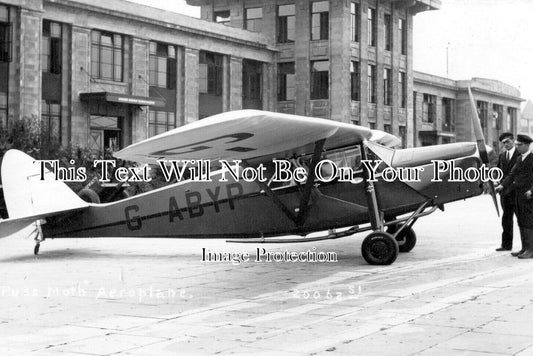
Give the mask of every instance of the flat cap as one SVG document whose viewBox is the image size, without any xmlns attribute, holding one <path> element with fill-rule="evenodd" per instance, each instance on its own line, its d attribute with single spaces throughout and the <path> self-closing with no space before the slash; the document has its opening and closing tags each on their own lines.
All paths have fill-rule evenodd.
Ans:
<svg viewBox="0 0 533 356">
<path fill-rule="evenodd" d="M 533 139 L 527 135 L 522 134 L 518 134 L 516 138 L 516 141 L 526 144 L 531 144 L 533 141 Z"/>
</svg>

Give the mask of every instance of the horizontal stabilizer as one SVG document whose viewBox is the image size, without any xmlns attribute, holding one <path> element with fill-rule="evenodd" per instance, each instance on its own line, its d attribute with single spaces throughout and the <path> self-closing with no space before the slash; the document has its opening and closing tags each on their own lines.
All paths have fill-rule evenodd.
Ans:
<svg viewBox="0 0 533 356">
<path fill-rule="evenodd" d="M 10 219 L 0 220 L 0 238 L 8 237 L 31 225 L 37 220 L 45 218 L 49 216 L 54 216 L 59 215 L 63 213 L 70 213 L 81 209 L 70 209 L 68 210 L 58 211 L 42 214 L 28 216 L 15 218 Z"/>
</svg>

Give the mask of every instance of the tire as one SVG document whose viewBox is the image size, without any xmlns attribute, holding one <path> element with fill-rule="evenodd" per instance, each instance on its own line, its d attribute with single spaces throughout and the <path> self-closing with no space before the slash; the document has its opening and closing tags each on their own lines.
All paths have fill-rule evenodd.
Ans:
<svg viewBox="0 0 533 356">
<path fill-rule="evenodd" d="M 98 204 L 100 203 L 100 199 L 97 193 L 94 191 L 90 189 L 82 189 L 79 193 L 78 191 L 78 196 L 83 200 L 89 203 L 93 203 Z"/>
<path fill-rule="evenodd" d="M 396 260 L 399 250 L 398 244 L 391 234 L 386 232 L 376 231 L 367 236 L 363 241 L 361 249 L 362 251 L 362 255 L 366 262 L 371 265 L 390 265 Z"/>
<path fill-rule="evenodd" d="M 412 228 L 404 229 L 400 235 L 396 237 L 399 247 L 399 252 L 404 253 L 410 252 L 414 248 L 416 244 L 417 240 L 416 234 Z M 387 228 L 387 233 L 393 235 L 399 228 L 399 224 L 391 225 Z"/>
</svg>

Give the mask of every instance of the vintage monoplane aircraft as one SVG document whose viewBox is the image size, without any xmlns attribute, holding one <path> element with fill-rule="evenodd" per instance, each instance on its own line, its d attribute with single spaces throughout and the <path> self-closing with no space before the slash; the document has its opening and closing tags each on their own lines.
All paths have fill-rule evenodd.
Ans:
<svg viewBox="0 0 533 356">
<path fill-rule="evenodd" d="M 0 237 L 8 236 L 38 221 L 39 232 L 34 252 L 38 253 L 40 243 L 47 238 L 124 237 L 210 238 L 227 238 L 251 242 L 300 242 L 343 237 L 363 231 L 373 230 L 362 242 L 362 255 L 369 264 L 387 264 L 394 263 L 399 251 L 409 252 L 417 241 L 412 226 L 419 217 L 429 214 L 446 203 L 479 195 L 483 192 L 481 181 L 450 181 L 449 173 L 443 172 L 440 182 L 432 182 L 433 174 L 432 160 L 446 160 L 461 168 L 479 167 L 488 161 L 479 119 L 473 119 L 477 143 L 464 142 L 435 146 L 401 149 L 390 148 L 400 143 L 398 138 L 384 132 L 329 120 L 260 111 L 243 110 L 215 115 L 132 145 L 114 154 L 120 159 L 153 164 L 160 160 L 208 160 L 218 169 L 216 162 L 241 160 L 240 168 L 256 168 L 264 164 L 267 181 L 235 179 L 231 174 L 225 174 L 226 181 L 219 179 L 223 171 L 213 172 L 211 181 L 187 180 L 114 202 L 101 204 L 84 201 L 62 182 L 52 179 L 39 180 L 39 167 L 30 156 L 12 149 L 4 155 L 1 173 L 9 219 L 0 222 Z M 302 167 L 307 174 L 304 181 L 273 182 L 272 178 L 272 159 L 286 159 L 291 165 L 285 167 L 289 172 Z M 330 180 L 318 180 L 316 166 L 326 159 L 340 166 L 353 169 L 354 175 L 342 180 L 341 174 L 331 173 L 333 165 L 329 164 Z M 420 175 L 419 179 L 386 181 L 381 173 L 388 167 L 394 169 L 416 168 Z M 361 163 L 381 159 L 375 182 Z M 310 233 L 330 229 L 330 233 L 317 237 L 304 237 Z M 298 235 L 302 237 L 286 239 L 281 235 Z M 339 228 L 349 228 L 343 231 L 332 232 Z"/>
</svg>

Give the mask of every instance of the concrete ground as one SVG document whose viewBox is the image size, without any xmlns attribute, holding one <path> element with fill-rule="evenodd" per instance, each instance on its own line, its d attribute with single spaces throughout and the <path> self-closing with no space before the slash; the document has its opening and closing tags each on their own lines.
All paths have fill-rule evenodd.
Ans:
<svg viewBox="0 0 533 356">
<path fill-rule="evenodd" d="M 400 255 L 394 265 L 381 267 L 367 265 L 361 256 L 360 247 L 364 234 L 342 239 L 315 243 L 278 245 L 230 244 L 216 240 L 111 239 L 47 240 L 42 244 L 40 256 L 32 256 L 33 240 L 17 236 L 0 240 L 0 355 L 193 355 L 197 354 L 276 355 L 533 355 L 533 260 L 518 260 L 506 252 L 494 252 L 499 245 L 500 226 L 489 197 L 483 196 L 447 205 L 444 213 L 439 211 L 417 222 L 418 244 L 412 252 Z M 316 263 L 245 262 L 238 265 L 227 262 L 201 262 L 202 247 L 213 253 L 233 252 L 255 254 L 256 248 L 264 248 L 268 251 L 310 251 L 337 252 L 338 262 Z M 517 233 L 514 246 L 520 245 Z"/>
</svg>

